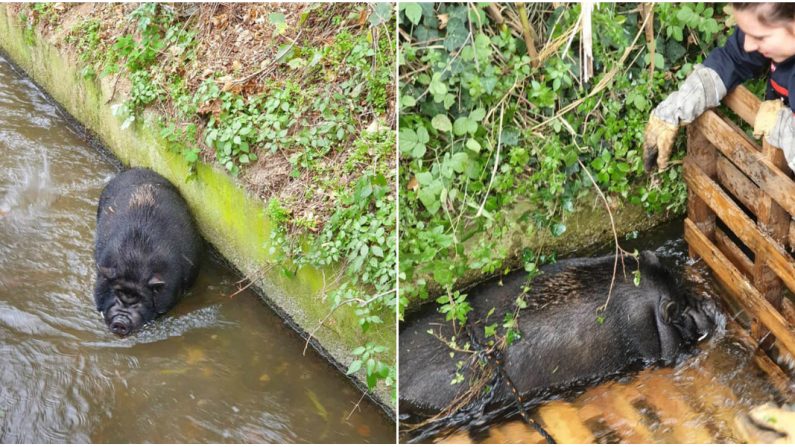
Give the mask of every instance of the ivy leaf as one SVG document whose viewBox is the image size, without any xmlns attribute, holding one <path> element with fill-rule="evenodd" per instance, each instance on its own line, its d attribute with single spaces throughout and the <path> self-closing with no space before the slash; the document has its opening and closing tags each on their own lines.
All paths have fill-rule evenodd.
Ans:
<svg viewBox="0 0 795 447">
<path fill-rule="evenodd" d="M 379 257 L 383 257 L 384 255 L 382 248 L 378 246 L 374 245 L 370 248 L 370 251 L 374 256 Z"/>
<path fill-rule="evenodd" d="M 441 204 L 439 199 L 443 186 L 440 180 L 436 179 L 429 185 L 420 189 L 418 197 L 430 214 L 435 214 L 439 209 Z"/>
<path fill-rule="evenodd" d="M 451 52 L 459 49 L 465 44 L 469 35 L 469 31 L 464 21 L 458 18 L 450 18 L 447 25 L 447 35 L 444 41 L 445 50 L 446 49 Z"/>
<path fill-rule="evenodd" d="M 452 129 L 452 124 L 446 114 L 438 114 L 432 119 L 431 123 L 434 128 L 440 131 L 445 132 L 450 132 Z"/>
<path fill-rule="evenodd" d="M 444 96 L 448 93 L 448 88 L 446 84 L 441 80 L 442 73 L 434 73 L 431 82 L 429 86 L 429 91 L 434 97 L 434 102 L 441 102 L 444 100 Z"/>
<path fill-rule="evenodd" d="M 414 158 L 420 158 L 425 155 L 426 149 L 425 144 L 429 141 L 430 137 L 427 131 L 424 127 L 419 127 L 416 131 L 412 129 L 404 129 L 399 132 L 400 144 L 400 148 L 401 152 Z"/>
<path fill-rule="evenodd" d="M 391 19 L 392 15 L 392 11 L 393 5 L 387 1 L 382 3 L 376 3 L 373 6 L 373 14 L 370 15 L 369 20 L 371 27 L 376 27 L 382 24 L 387 22 Z"/>
<path fill-rule="evenodd" d="M 417 3 L 400 3 L 407 17 L 411 23 L 415 25 L 419 24 L 420 20 L 422 16 L 422 7 Z"/>
<path fill-rule="evenodd" d="M 552 230 L 553 235 L 557 237 L 561 235 L 565 232 L 567 228 L 565 224 L 560 223 L 556 223 L 558 224 L 553 225 Z"/>
<path fill-rule="evenodd" d="M 361 369 L 362 365 L 362 361 L 358 359 L 352 362 L 349 367 L 346 374 L 349 375 L 353 374 L 357 372 Z"/>
<path fill-rule="evenodd" d="M 450 160 L 451 166 L 456 173 L 463 173 L 466 169 L 468 165 L 469 160 L 469 156 L 464 152 L 459 152 L 452 155 Z"/>
<path fill-rule="evenodd" d="M 482 121 L 486 114 L 486 110 L 482 108 L 478 108 L 474 110 L 469 114 L 469 118 L 474 121 L 478 122 Z"/>
<path fill-rule="evenodd" d="M 401 108 L 407 108 L 412 107 L 416 105 L 416 100 L 413 96 L 407 95 L 403 95 L 401 98 Z"/>
</svg>

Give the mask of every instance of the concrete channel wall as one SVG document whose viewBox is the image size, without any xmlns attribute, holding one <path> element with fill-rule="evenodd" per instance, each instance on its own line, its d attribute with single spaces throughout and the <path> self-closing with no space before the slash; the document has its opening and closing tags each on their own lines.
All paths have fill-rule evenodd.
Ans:
<svg viewBox="0 0 795 447">
<path fill-rule="evenodd" d="M 114 77 L 88 79 L 80 75 L 81 67 L 76 56 L 68 54 L 31 29 L 5 5 L 0 4 L 0 49 L 78 122 L 98 138 L 124 165 L 148 167 L 160 173 L 176 185 L 188 203 L 205 238 L 232 264 L 248 278 L 254 279 L 254 286 L 273 309 L 305 337 L 324 319 L 323 325 L 313 333 L 311 344 L 344 373 L 353 358 L 351 350 L 370 341 L 391 348 L 386 354 L 395 357 L 394 315 L 382 315 L 384 331 L 362 334 L 355 314 L 350 306 L 342 306 L 329 315 L 334 304 L 324 298 L 339 269 L 320 270 L 309 267 L 300 268 L 294 276 L 285 276 L 282 267 L 269 262 L 271 224 L 262 201 L 250 195 L 220 168 L 199 163 L 196 180 L 185 181 L 190 169 L 179 154 L 169 151 L 165 141 L 158 137 L 154 117 L 150 115 L 123 130 L 121 120 L 113 116 L 111 107 L 124 100 L 114 95 Z M 395 414 L 387 390 L 379 388 L 373 397 L 392 418 Z M 364 390 L 362 369 L 354 382 Z"/>
</svg>

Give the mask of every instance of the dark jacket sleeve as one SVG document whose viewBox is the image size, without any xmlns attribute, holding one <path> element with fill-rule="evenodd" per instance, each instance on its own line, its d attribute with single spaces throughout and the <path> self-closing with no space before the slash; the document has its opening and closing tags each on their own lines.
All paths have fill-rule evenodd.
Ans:
<svg viewBox="0 0 795 447">
<path fill-rule="evenodd" d="M 727 91 L 731 91 L 736 86 L 749 79 L 762 75 L 769 67 L 771 61 L 756 51 L 748 53 L 743 48 L 745 34 L 736 26 L 735 32 L 730 36 L 725 45 L 712 51 L 704 61 L 703 65 L 716 71 L 723 82 Z"/>
</svg>

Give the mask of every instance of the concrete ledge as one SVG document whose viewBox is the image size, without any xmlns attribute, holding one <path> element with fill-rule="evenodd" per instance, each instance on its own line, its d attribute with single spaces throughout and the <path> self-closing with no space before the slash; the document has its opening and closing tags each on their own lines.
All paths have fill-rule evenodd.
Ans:
<svg viewBox="0 0 795 447">
<path fill-rule="evenodd" d="M 203 235 L 229 262 L 248 278 L 254 279 L 261 296 L 305 338 L 332 309 L 332 304 L 324 299 L 328 284 L 339 274 L 339 269 L 318 269 L 303 267 L 290 277 L 282 273 L 282 267 L 269 264 L 270 233 L 272 224 L 269 220 L 263 203 L 249 194 L 226 172 L 206 164 L 199 163 L 196 180 L 186 181 L 190 168 L 179 154 L 169 151 L 166 142 L 159 138 L 153 116 L 148 116 L 126 129 L 121 129 L 121 121 L 112 115 L 110 99 L 113 91 L 113 79 L 87 79 L 80 75 L 81 66 L 78 62 L 41 36 L 26 28 L 24 23 L 3 4 L 0 8 L 0 48 L 44 90 L 83 126 L 98 137 L 108 149 L 126 165 L 148 167 L 160 173 L 177 186 L 191 208 Z M 389 347 L 387 354 L 395 358 L 395 315 L 381 314 L 384 331 L 362 334 L 352 308 L 344 306 L 335 311 L 315 334 L 311 344 L 344 373 L 352 360 L 352 349 L 369 341 Z M 394 413 L 386 388 L 376 390 L 376 400 L 393 419 Z M 362 370 L 355 385 L 364 390 Z"/>
</svg>

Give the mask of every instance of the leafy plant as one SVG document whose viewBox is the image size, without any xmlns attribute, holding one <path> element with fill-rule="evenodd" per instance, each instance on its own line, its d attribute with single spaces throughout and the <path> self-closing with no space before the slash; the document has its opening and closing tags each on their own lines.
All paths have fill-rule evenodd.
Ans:
<svg viewBox="0 0 795 447">
<path fill-rule="evenodd" d="M 635 4 L 604 4 L 592 13 L 594 78 L 586 81 L 582 76 L 577 23 L 580 19 L 580 4 L 528 4 L 537 46 L 547 45 L 528 52 L 525 30 L 510 24 L 521 22 L 516 4 L 498 4 L 504 23 L 496 23 L 486 4 L 433 3 L 400 3 L 401 32 L 400 137 L 401 316 L 408 305 L 439 294 L 446 307 L 439 310 L 447 315 L 464 302 L 450 301 L 456 282 L 472 269 L 487 274 L 504 269 L 508 252 L 499 241 L 518 229 L 528 235 L 544 230 L 556 236 L 567 232 L 562 216 L 573 211 L 577 202 L 592 193 L 593 186 L 581 167 L 589 169 L 604 192 L 618 200 L 640 205 L 650 213 L 684 210 L 686 192 L 679 165 L 650 178 L 643 172 L 641 143 L 649 112 L 729 33 L 717 6 L 702 3 L 654 5 L 655 51 L 652 55 L 645 39 L 643 9 Z M 545 59 L 537 62 L 529 55 L 539 53 Z M 521 204 L 524 213 L 513 212 Z M 510 330 L 512 320 L 502 322 Z M 454 315 L 460 323 L 465 314 Z"/>
</svg>

